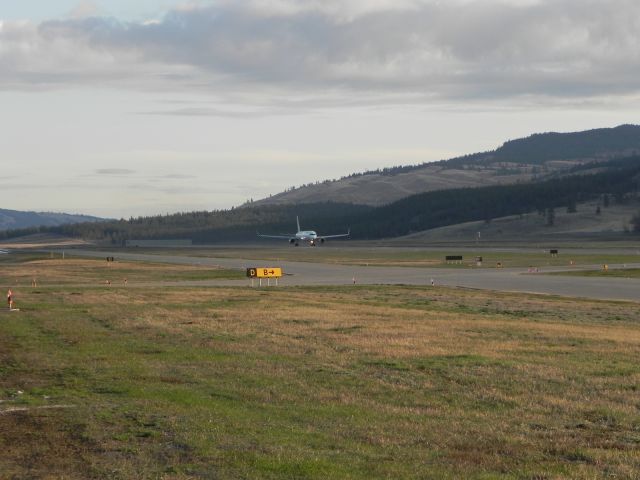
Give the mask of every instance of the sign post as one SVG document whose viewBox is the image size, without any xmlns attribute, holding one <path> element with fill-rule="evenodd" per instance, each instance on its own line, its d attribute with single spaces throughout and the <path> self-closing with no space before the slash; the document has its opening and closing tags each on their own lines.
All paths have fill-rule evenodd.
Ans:
<svg viewBox="0 0 640 480">
<path fill-rule="evenodd" d="M 247 277 L 251 278 L 253 287 L 253 279 L 258 278 L 259 282 L 259 286 L 262 286 L 262 279 L 267 278 L 267 286 L 270 286 L 270 279 L 274 278 L 277 286 L 278 284 L 278 279 L 283 276 L 282 268 L 278 267 L 251 267 L 246 269 L 246 273 Z"/>
<path fill-rule="evenodd" d="M 445 262 L 446 260 L 447 264 L 451 262 L 459 263 L 461 264 L 463 260 L 463 256 L 459 255 L 446 255 L 445 258 Z"/>
</svg>

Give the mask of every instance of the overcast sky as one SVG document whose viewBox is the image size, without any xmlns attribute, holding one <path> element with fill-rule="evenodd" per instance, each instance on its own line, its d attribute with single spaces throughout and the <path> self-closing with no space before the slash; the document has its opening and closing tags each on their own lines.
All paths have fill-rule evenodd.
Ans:
<svg viewBox="0 0 640 480">
<path fill-rule="evenodd" d="M 150 0 L 0 0 L 0 156 L 0 208 L 78 213 L 117 217 L 224 208 L 277 193 L 288 187 L 385 166 L 420 163 L 496 148 L 506 140 L 544 131 L 573 131 L 640 122 L 640 2 L 633 0 L 235 0 L 206 1 Z"/>
</svg>

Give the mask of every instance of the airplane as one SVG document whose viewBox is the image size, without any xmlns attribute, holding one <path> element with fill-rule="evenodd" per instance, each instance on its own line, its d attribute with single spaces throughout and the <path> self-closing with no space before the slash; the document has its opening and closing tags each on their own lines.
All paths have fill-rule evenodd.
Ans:
<svg viewBox="0 0 640 480">
<path fill-rule="evenodd" d="M 257 233 L 258 237 L 266 238 L 287 239 L 290 244 L 294 244 L 295 246 L 299 246 L 299 242 L 308 242 L 310 246 L 316 246 L 325 242 L 326 239 L 346 237 L 350 236 L 350 228 L 346 234 L 330 235 L 321 236 L 317 234 L 317 232 L 312 230 L 304 231 L 301 230 L 299 221 L 299 217 L 296 216 L 297 227 L 298 231 L 294 234 L 282 235 L 266 235 Z"/>
<path fill-rule="evenodd" d="M 0 249 L 0 254 L 8 254 L 9 252 L 8 250 Z"/>
</svg>

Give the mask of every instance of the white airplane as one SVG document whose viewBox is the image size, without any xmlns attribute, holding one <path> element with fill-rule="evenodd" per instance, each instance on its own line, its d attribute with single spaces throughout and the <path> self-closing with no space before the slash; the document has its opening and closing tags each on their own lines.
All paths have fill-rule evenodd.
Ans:
<svg viewBox="0 0 640 480">
<path fill-rule="evenodd" d="M 346 234 L 330 235 L 321 236 L 317 234 L 317 232 L 312 230 L 302 231 L 300 228 L 299 218 L 296 217 L 298 231 L 294 234 L 270 235 L 257 234 L 259 237 L 266 238 L 287 239 L 290 244 L 295 244 L 295 246 L 299 246 L 299 242 L 308 242 L 310 246 L 315 246 L 319 243 L 322 244 L 327 239 L 346 237 L 350 236 L 350 229 Z"/>
<path fill-rule="evenodd" d="M 7 254 L 10 252 L 7 250 L 0 249 L 0 254 Z"/>
</svg>

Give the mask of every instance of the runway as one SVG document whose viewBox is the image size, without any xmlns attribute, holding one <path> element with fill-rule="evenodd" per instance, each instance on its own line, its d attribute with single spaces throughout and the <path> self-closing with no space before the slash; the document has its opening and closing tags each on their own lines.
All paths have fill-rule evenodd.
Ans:
<svg viewBox="0 0 640 480">
<path fill-rule="evenodd" d="M 563 276 L 538 273 L 527 273 L 526 269 L 518 268 L 493 269 L 489 268 L 471 269 L 359 266 L 301 262 L 279 261 L 277 265 L 259 260 L 144 254 L 75 249 L 65 251 L 70 255 L 100 258 L 113 255 L 116 259 L 160 263 L 209 266 L 244 270 L 250 267 L 282 267 L 285 275 L 278 283 L 282 286 L 340 285 L 376 285 L 381 284 L 430 286 L 432 282 L 437 286 L 445 286 L 509 292 L 531 293 L 605 300 L 640 301 L 640 279 Z M 182 282 L 181 285 L 249 285 L 249 279 L 243 280 L 217 280 Z M 567 270 L 549 267 L 544 272 Z M 640 264 L 626 264 L 630 268 L 640 268 Z M 609 265 L 612 269 L 623 266 Z"/>
</svg>

